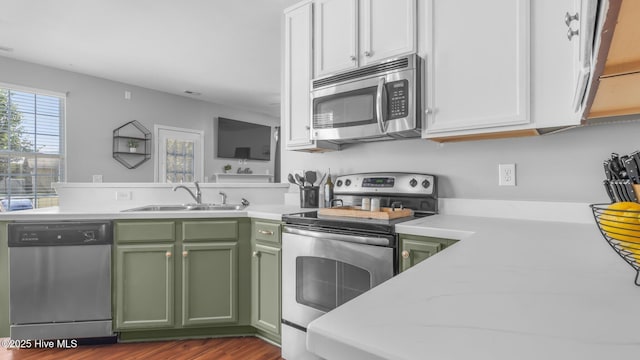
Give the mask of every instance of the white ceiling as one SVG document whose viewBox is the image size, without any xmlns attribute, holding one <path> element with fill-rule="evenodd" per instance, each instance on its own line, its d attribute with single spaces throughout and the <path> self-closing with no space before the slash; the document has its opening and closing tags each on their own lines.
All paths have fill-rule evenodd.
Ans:
<svg viewBox="0 0 640 360">
<path fill-rule="evenodd" d="M 300 0 L 38 0 L 0 0 L 0 56 L 18 59 L 185 96 L 184 91 L 189 90 L 201 93 L 198 99 L 278 116 L 280 111 L 280 90 L 281 26 L 283 9 Z"/>
</svg>

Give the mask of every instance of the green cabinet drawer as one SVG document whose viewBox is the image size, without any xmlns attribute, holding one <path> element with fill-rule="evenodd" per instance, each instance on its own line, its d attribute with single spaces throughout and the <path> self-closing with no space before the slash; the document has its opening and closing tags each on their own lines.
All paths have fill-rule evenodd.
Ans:
<svg viewBox="0 0 640 360">
<path fill-rule="evenodd" d="M 423 261 L 457 242 L 456 240 L 439 238 L 400 234 L 399 239 L 399 256 L 400 272 L 404 271 Z"/>
<path fill-rule="evenodd" d="M 281 244 L 281 232 L 279 223 L 267 222 L 266 221 L 254 220 L 252 223 L 252 235 L 253 239 L 263 242 L 270 242 L 276 244 Z"/>
<path fill-rule="evenodd" d="M 196 221 L 186 221 L 182 222 L 182 241 L 200 241 L 223 240 L 236 240 L 238 237 L 238 221 L 236 220 Z"/>
<path fill-rule="evenodd" d="M 139 222 L 117 222 L 115 225 L 115 236 L 116 242 L 170 242 L 175 241 L 175 223 L 172 221 L 141 221 Z"/>
</svg>

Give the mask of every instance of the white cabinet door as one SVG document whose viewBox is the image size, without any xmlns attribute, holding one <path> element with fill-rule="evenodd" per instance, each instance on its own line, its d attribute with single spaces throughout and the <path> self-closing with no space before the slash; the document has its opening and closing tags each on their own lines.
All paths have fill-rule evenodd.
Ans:
<svg viewBox="0 0 640 360">
<path fill-rule="evenodd" d="M 532 41 L 531 45 L 532 57 L 532 118 L 537 128 L 555 127 L 579 124 L 581 111 L 575 106 L 574 100 L 580 101 L 585 84 L 580 82 L 588 80 L 589 70 L 589 60 L 586 66 L 581 65 L 580 52 L 580 35 L 568 39 L 569 28 L 576 30 L 580 25 L 580 21 L 572 20 L 568 26 L 565 22 L 566 14 L 572 15 L 580 12 L 580 0 L 556 0 L 552 1 L 532 1 Z"/>
<path fill-rule="evenodd" d="M 361 0 L 360 49 L 359 57 L 361 66 L 397 55 L 416 51 L 416 0 Z"/>
<path fill-rule="evenodd" d="M 314 33 L 315 73 L 315 77 L 358 67 L 358 0 L 315 0 Z"/>
<path fill-rule="evenodd" d="M 285 13 L 285 29 L 284 100 L 284 113 L 287 148 L 299 146 L 311 145 L 310 130 L 310 86 L 312 63 L 312 3 L 308 2 L 303 5 Z"/>
<path fill-rule="evenodd" d="M 525 0 L 427 0 L 427 21 L 431 24 L 426 26 L 426 79 L 427 83 L 426 98 L 428 111 L 425 138 L 445 136 L 466 130 L 498 131 L 506 126 L 529 124 L 530 75 L 529 40 L 530 22 L 530 0 Z"/>
<path fill-rule="evenodd" d="M 312 44 L 313 4 L 311 0 L 298 4 L 285 10 L 285 30 L 283 95 L 282 104 L 283 124 L 285 143 L 285 149 L 290 150 L 319 151 L 324 150 L 339 150 L 339 145 L 311 140 L 310 131 L 311 108 L 310 93 L 310 83 L 312 76 L 313 63 L 312 54 Z"/>
</svg>

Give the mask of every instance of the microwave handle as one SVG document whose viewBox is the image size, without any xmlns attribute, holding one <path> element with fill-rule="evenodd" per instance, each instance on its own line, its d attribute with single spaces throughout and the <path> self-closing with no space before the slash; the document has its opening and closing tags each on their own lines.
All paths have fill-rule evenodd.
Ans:
<svg viewBox="0 0 640 360">
<path fill-rule="evenodd" d="M 382 134 L 386 134 L 387 130 L 383 117 L 384 116 L 383 112 L 383 108 L 382 104 L 385 87 L 385 77 L 380 77 L 378 83 L 377 87 L 376 100 L 376 116 L 380 131 Z"/>
</svg>

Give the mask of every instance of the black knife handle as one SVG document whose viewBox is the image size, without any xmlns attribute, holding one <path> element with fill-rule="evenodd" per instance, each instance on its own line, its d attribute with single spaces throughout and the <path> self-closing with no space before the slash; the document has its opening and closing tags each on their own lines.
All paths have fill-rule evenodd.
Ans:
<svg viewBox="0 0 640 360">
<path fill-rule="evenodd" d="M 603 182 L 606 192 L 612 203 L 616 202 L 616 199 L 613 191 L 611 187 L 612 186 L 609 179 L 605 180 Z"/>
<path fill-rule="evenodd" d="M 624 184 L 625 184 L 627 191 L 629 201 L 636 202 L 637 202 L 637 196 L 631 180 L 625 180 Z"/>
<path fill-rule="evenodd" d="M 613 180 L 613 179 L 610 167 L 610 160 L 605 160 L 603 164 L 605 175 L 606 179 L 609 180 Z"/>
<path fill-rule="evenodd" d="M 628 157 L 624 160 L 624 164 L 628 178 L 634 183 L 638 183 L 638 175 L 639 177 L 638 170 L 639 172 L 637 163 L 636 165 L 636 160 L 632 157 Z"/>
</svg>

